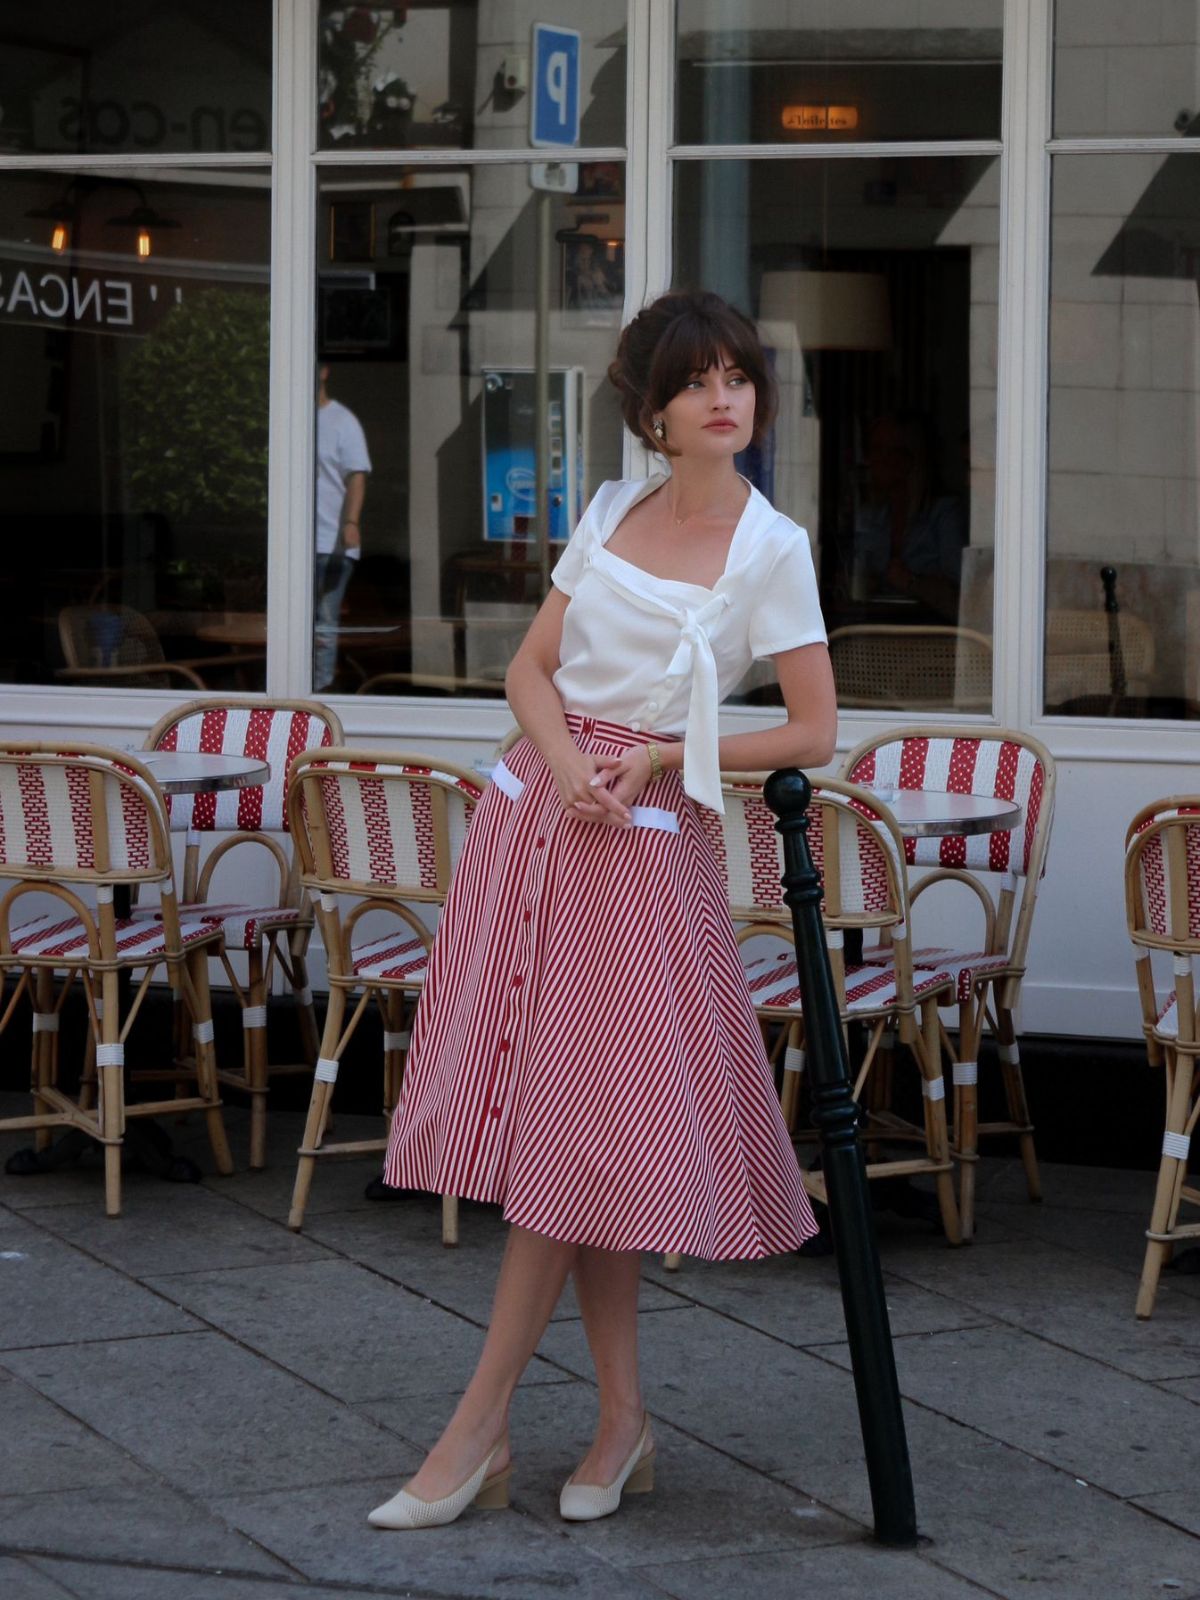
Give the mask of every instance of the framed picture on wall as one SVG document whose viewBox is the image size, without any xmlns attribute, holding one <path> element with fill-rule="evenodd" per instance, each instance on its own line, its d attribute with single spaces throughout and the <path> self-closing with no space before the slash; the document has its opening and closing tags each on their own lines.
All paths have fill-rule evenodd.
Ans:
<svg viewBox="0 0 1200 1600">
<path fill-rule="evenodd" d="M 624 241 L 599 238 L 589 234 L 580 234 L 562 239 L 562 304 L 564 313 L 572 315 L 577 324 L 593 321 L 605 325 L 621 314 L 624 295 Z"/>
<path fill-rule="evenodd" d="M 330 260 L 334 262 L 364 262 L 373 260 L 375 255 L 375 205 L 369 201 L 331 202 L 330 209 L 329 249 Z"/>
</svg>

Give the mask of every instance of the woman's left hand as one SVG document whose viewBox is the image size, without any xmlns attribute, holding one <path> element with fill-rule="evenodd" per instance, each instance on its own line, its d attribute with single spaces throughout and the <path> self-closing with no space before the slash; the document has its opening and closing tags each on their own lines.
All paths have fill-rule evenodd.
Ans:
<svg viewBox="0 0 1200 1600">
<path fill-rule="evenodd" d="M 647 785 L 652 777 L 650 758 L 644 746 L 636 745 L 618 756 L 597 756 L 597 773 L 591 781 L 593 786 L 603 786 L 621 804 L 628 807 Z"/>
</svg>

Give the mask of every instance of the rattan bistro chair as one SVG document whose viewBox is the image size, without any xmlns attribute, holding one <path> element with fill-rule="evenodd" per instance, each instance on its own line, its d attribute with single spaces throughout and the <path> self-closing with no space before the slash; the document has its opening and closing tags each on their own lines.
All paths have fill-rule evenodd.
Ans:
<svg viewBox="0 0 1200 1600">
<path fill-rule="evenodd" d="M 209 920 L 178 911 L 164 798 L 149 771 L 135 757 L 103 747 L 77 744 L 70 753 L 34 743 L 0 751 L 0 880 L 13 880 L 0 900 L 0 969 L 18 968 L 21 978 L 0 1019 L 0 1032 L 11 1021 L 23 990 L 34 997 L 33 1114 L 0 1120 L 2 1129 L 34 1129 L 43 1144 L 54 1129 L 77 1128 L 104 1146 L 106 1213 L 116 1217 L 121 1209 L 121 1148 L 127 1117 L 203 1109 L 218 1170 L 232 1172 L 217 1088 L 207 958 L 219 950 L 222 931 Z M 124 1090 L 125 1037 L 140 1009 L 155 971 L 164 965 L 192 1020 L 196 1095 L 126 1106 Z M 53 1046 L 62 999 L 75 974 L 83 983 L 97 1070 L 97 1103 L 94 1110 L 64 1094 L 56 1082 L 57 1056 Z M 118 914 L 117 895 L 129 895 L 143 883 L 160 887 L 162 914 L 153 920 Z M 13 915 L 22 899 L 30 894 L 57 900 L 57 907 L 16 923 Z M 140 969 L 142 974 L 123 1018 L 119 974 Z M 54 974 L 66 974 L 58 1003 L 53 1003 Z"/>
<path fill-rule="evenodd" d="M 991 639 L 970 628 L 945 625 L 863 624 L 836 628 L 829 635 L 829 648 L 839 705 L 845 708 L 906 709 L 917 707 L 983 711 L 990 708 L 992 699 L 993 650 Z"/>
<path fill-rule="evenodd" d="M 405 1025 L 419 995 L 433 938 L 427 911 L 443 905 L 481 786 L 475 775 L 422 755 L 336 748 L 304 754 L 294 763 L 288 794 L 289 815 L 305 888 L 318 897 L 318 916 L 327 959 L 329 1002 L 288 1222 L 295 1231 L 301 1227 L 318 1158 L 384 1152 L 388 1130 L 379 1138 L 337 1143 L 324 1141 L 328 1115 L 342 1054 L 373 997 L 382 1013 L 384 1050 L 383 1114 L 389 1120 L 398 1098 L 408 1037 Z M 443 1196 L 443 1243 L 457 1244 L 457 1198 Z"/>
<path fill-rule="evenodd" d="M 243 1025 L 243 1065 L 218 1070 L 220 1081 L 250 1096 L 250 1168 L 265 1167 L 267 1098 L 270 1076 L 310 1071 L 317 1055 L 318 1035 L 305 959 L 314 923 L 311 904 L 301 890 L 295 852 L 289 847 L 286 799 L 289 765 L 302 751 L 341 743 L 342 727 L 334 711 L 315 701 L 222 696 L 192 701 L 164 715 L 147 736 L 145 749 L 250 756 L 267 761 L 272 772 L 267 784 L 234 790 L 173 796 L 168 799 L 171 829 L 186 834 L 183 912 L 201 914 L 217 922 L 225 936 L 219 954 L 240 1005 Z M 276 965 L 282 971 L 296 999 L 305 1064 L 272 1064 L 267 1057 L 267 1007 Z M 247 865 L 247 844 L 266 854 L 277 881 L 273 896 L 241 903 L 222 902 L 213 895 L 214 879 L 235 851 L 240 865 Z M 234 971 L 229 952 L 244 952 L 247 972 L 243 986 Z M 206 834 L 216 840 L 201 866 L 200 845 Z"/>
<path fill-rule="evenodd" d="M 822 913 L 842 1022 L 863 1022 L 869 1041 L 853 1090 L 866 1108 L 864 1139 L 869 1151 L 896 1140 L 914 1140 L 925 1147 L 918 1157 L 867 1161 L 869 1179 L 932 1173 L 947 1240 L 954 1245 L 961 1241 L 945 1112 L 938 1005 L 948 999 L 953 983 L 947 971 L 914 971 L 908 938 L 909 898 L 903 841 L 888 809 L 869 792 L 850 784 L 824 779 L 813 787 L 808 842 L 824 886 Z M 803 1070 L 802 1010 L 791 921 L 782 899 L 782 843 L 762 795 L 763 774 L 725 774 L 721 780 L 726 816 L 700 811 L 723 869 L 750 993 L 760 1019 L 785 1025 L 784 1115 L 794 1121 L 795 1087 Z M 919 1129 L 867 1101 L 864 1092 L 874 1071 L 890 1071 L 892 1032 L 916 1063 L 921 1082 L 925 1124 Z M 845 963 L 845 931 L 871 932 L 888 942 L 872 949 L 875 962 Z M 809 1172 L 803 1177 L 810 1194 L 826 1202 L 823 1174 Z"/>
<path fill-rule="evenodd" d="M 58 632 L 65 665 L 55 671 L 58 679 L 83 684 L 107 684 L 126 687 L 179 688 L 182 683 L 203 691 L 207 687 L 197 668 L 211 668 L 225 675 L 231 666 L 263 662 L 263 651 L 168 660 L 153 624 L 142 612 L 119 603 L 65 606 L 58 613 Z"/>
<path fill-rule="evenodd" d="M 964 1238 L 972 1237 L 978 1144 L 982 1137 L 1017 1135 L 1031 1201 L 1041 1198 L 1040 1179 L 1019 1057 L 1014 1014 L 1024 973 L 1039 884 L 1044 871 L 1054 807 L 1055 769 L 1053 758 L 1039 741 L 1023 733 L 995 728 L 950 730 L 941 725 L 905 727 L 863 742 L 846 756 L 841 774 L 853 783 L 901 789 L 958 792 L 1015 799 L 1023 808 L 1019 826 L 979 835 L 905 839 L 907 865 L 932 869 L 912 889 L 913 902 L 936 884 L 950 882 L 964 888 L 977 899 L 983 925 L 982 937 L 973 949 L 917 945 L 912 956 L 915 969 L 949 971 L 954 979 L 960 1034 L 953 1068 L 955 1148 L 960 1161 L 960 1200 Z M 1009 1118 L 981 1124 L 978 1119 L 978 1068 L 980 1040 L 987 1023 L 996 1037 Z"/>
<path fill-rule="evenodd" d="M 1150 1065 L 1164 1067 L 1166 1096 L 1165 1132 L 1136 1308 L 1139 1319 L 1151 1316 L 1161 1271 L 1179 1240 L 1200 1239 L 1200 1220 L 1179 1223 L 1181 1203 L 1200 1207 L 1200 1184 L 1187 1182 L 1190 1145 L 1200 1114 L 1200 1091 L 1196 1068 L 1200 1050 L 1200 1030 L 1197 1019 L 1195 971 L 1200 952 L 1200 796 L 1162 798 L 1142 810 L 1131 822 L 1126 841 L 1125 886 L 1128 930 L 1134 946 L 1143 1029 Z M 1173 988 L 1159 994 L 1151 962 L 1155 952 L 1173 962 Z"/>
</svg>

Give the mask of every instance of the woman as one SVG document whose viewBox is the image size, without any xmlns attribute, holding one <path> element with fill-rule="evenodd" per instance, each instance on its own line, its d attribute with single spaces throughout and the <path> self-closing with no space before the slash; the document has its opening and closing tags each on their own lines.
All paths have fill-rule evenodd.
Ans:
<svg viewBox="0 0 1200 1600">
<path fill-rule="evenodd" d="M 410 1528 L 450 1522 L 469 1504 L 507 1505 L 510 1454 L 506 1422 L 512 1393 L 572 1272 L 599 1389 L 599 1423 L 592 1446 L 561 1493 L 562 1516 L 581 1521 L 615 1512 L 623 1492 L 651 1488 L 654 1452 L 637 1373 L 637 1301 L 641 1251 L 680 1251 L 709 1259 L 752 1258 L 796 1248 L 815 1231 L 738 957 L 723 881 L 696 804 L 722 810 L 719 772 L 826 763 L 835 748 L 834 693 L 807 537 L 735 472 L 734 456 L 769 430 L 775 408 L 771 380 L 753 324 L 714 294 L 671 293 L 641 312 L 623 332 L 610 374 L 632 433 L 670 460 L 670 475 L 602 484 L 553 572 L 553 587 L 512 662 L 505 686 L 522 733 L 477 809 L 434 945 L 385 1166 L 386 1183 L 500 1203 L 511 1226 L 481 1360 L 452 1419 L 414 1478 L 369 1519 L 375 1527 Z M 779 728 L 718 738 L 717 708 L 755 657 L 773 657 L 788 714 Z"/>
</svg>

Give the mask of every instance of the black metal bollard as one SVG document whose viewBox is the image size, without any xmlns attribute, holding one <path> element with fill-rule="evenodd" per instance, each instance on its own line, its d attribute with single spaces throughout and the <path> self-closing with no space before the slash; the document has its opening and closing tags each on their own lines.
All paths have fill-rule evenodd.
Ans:
<svg viewBox="0 0 1200 1600">
<path fill-rule="evenodd" d="M 858 1137 L 858 1109 L 852 1095 L 837 999 L 820 915 L 821 883 L 812 861 L 807 836 L 811 784 L 800 770 L 786 769 L 772 773 L 763 792 L 784 842 L 784 897 L 792 913 L 814 1123 L 818 1132 L 873 1508 L 876 1538 L 885 1545 L 911 1548 L 918 1542 L 911 1470 L 864 1161 Z"/>
</svg>

